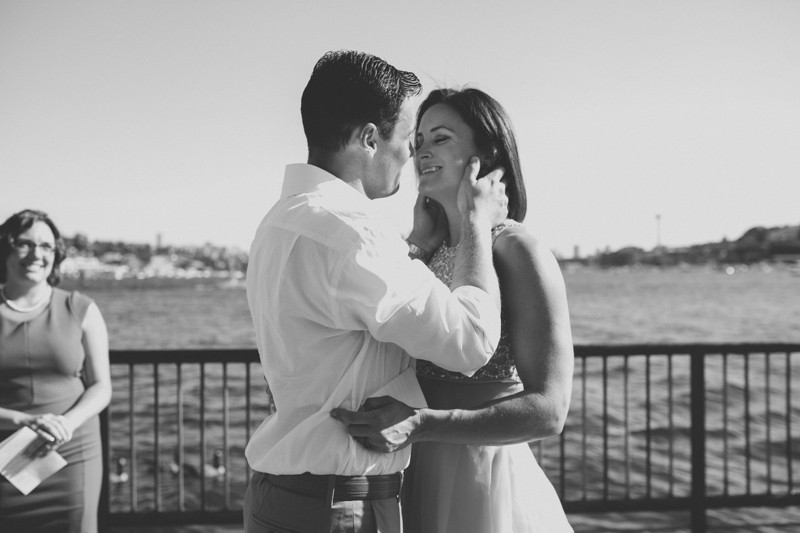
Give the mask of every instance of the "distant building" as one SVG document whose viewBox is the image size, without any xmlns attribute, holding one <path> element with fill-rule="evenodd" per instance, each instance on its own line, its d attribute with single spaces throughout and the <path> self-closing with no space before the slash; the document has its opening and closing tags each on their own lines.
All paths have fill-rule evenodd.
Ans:
<svg viewBox="0 0 800 533">
<path fill-rule="evenodd" d="M 166 255 L 155 255 L 151 257 L 150 262 L 142 269 L 146 277 L 176 277 L 177 269 L 171 257 Z"/>
</svg>

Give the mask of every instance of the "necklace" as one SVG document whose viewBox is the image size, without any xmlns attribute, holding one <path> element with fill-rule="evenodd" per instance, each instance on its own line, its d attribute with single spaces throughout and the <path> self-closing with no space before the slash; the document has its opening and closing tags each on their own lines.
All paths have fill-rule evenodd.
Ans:
<svg viewBox="0 0 800 533">
<path fill-rule="evenodd" d="M 29 307 L 24 307 L 14 304 L 11 299 L 9 299 L 5 292 L 4 287 L 0 289 L 0 295 L 5 303 L 13 310 L 22 313 L 27 313 L 32 311 L 38 308 L 42 303 L 48 299 L 51 293 L 51 290 L 46 290 L 40 298 L 36 301 Z"/>
</svg>

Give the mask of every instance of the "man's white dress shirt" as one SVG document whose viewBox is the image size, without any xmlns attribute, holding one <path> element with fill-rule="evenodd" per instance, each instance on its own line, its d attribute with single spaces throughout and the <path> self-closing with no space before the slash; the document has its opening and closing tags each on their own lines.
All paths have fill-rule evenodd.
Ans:
<svg viewBox="0 0 800 533">
<path fill-rule="evenodd" d="M 409 464 L 410 447 L 389 455 L 363 449 L 329 413 L 336 406 L 356 411 L 370 396 L 390 395 L 414 407 L 424 407 L 424 400 L 415 377 L 411 357 L 427 359 L 446 369 L 471 373 L 488 362 L 498 342 L 500 329 L 499 312 L 487 292 L 466 285 L 452 291 L 435 277 L 422 262 L 408 258 L 408 247 L 400 234 L 381 213 L 378 204 L 328 172 L 307 164 L 287 165 L 281 198 L 260 223 L 251 247 L 247 275 L 247 297 L 256 332 L 258 351 L 276 409 L 255 431 L 245 450 L 251 468 L 270 474 L 373 475 L 399 472 Z"/>
</svg>

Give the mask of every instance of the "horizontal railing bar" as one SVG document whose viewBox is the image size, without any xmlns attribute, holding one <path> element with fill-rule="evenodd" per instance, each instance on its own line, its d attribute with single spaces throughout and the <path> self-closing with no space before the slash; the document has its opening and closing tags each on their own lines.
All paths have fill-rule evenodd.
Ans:
<svg viewBox="0 0 800 533">
<path fill-rule="evenodd" d="M 594 513 L 638 511 L 690 510 L 691 506 L 691 501 L 689 497 L 674 497 L 659 499 L 659 498 L 591 500 L 562 501 L 564 509 L 567 513 Z"/>
<path fill-rule="evenodd" d="M 118 526 L 133 527 L 138 526 L 208 524 L 231 524 L 242 523 L 243 518 L 241 510 L 220 510 L 208 511 L 173 511 L 151 512 L 146 511 L 136 512 L 112 512 L 108 521 L 111 526 Z"/>
<path fill-rule="evenodd" d="M 696 343 L 692 344 L 660 344 L 574 345 L 575 356 L 582 357 L 596 357 L 630 355 L 683 354 L 718 355 L 723 353 L 744 354 L 770 352 L 793 352 L 800 351 L 800 343 Z M 116 350 L 110 350 L 111 361 L 116 364 L 133 363 L 224 362 L 259 362 L 257 348 L 228 348 L 222 349 Z M 766 353 L 771 356 L 779 356 L 784 354 Z"/>
<path fill-rule="evenodd" d="M 720 495 L 706 496 L 706 507 L 715 509 L 728 508 L 753 507 L 778 507 L 795 506 L 800 505 L 800 494 L 784 494 L 780 495 L 772 494 L 738 495 L 730 495 L 726 496 Z"/>
<path fill-rule="evenodd" d="M 676 355 L 695 354 L 702 356 L 709 355 L 718 355 L 724 353 L 741 354 L 746 355 L 752 353 L 772 352 L 776 351 L 787 352 L 800 351 L 800 343 L 695 343 L 691 344 L 631 344 L 609 345 L 574 345 L 574 354 L 579 357 L 596 356 L 645 355 L 666 355 L 671 353 Z M 782 354 L 767 354 L 777 356 Z"/>
<path fill-rule="evenodd" d="M 259 358 L 257 350 L 253 348 L 244 348 L 240 349 L 202 349 L 148 350 L 110 350 L 111 363 L 120 364 L 173 363 L 211 363 L 232 362 L 245 363 L 258 362 Z"/>
<path fill-rule="evenodd" d="M 593 500 L 575 500 L 562 502 L 566 513 L 587 513 L 647 511 L 681 510 L 688 511 L 691 507 L 691 499 L 687 497 L 623 499 Z M 783 507 L 800 505 L 800 494 L 773 495 L 764 494 L 760 495 L 721 496 L 705 496 L 705 508 L 714 509 L 750 507 Z"/>
</svg>

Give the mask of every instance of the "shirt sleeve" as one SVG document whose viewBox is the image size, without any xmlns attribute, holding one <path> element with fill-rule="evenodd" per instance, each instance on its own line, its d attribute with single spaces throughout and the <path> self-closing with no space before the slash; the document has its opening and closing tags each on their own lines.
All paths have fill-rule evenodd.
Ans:
<svg viewBox="0 0 800 533">
<path fill-rule="evenodd" d="M 413 357 L 426 359 L 446 369 L 470 375 L 489 361 L 497 346 L 500 334 L 500 314 L 492 299 L 484 290 L 471 286 L 463 286 L 452 291 L 444 284 L 420 261 L 409 259 L 404 241 L 398 239 L 394 242 L 363 242 L 345 258 L 338 273 L 332 303 L 338 314 L 337 320 L 343 329 L 366 329 L 377 340 L 396 344 Z"/>
</svg>

